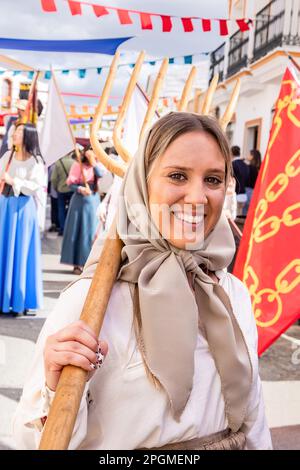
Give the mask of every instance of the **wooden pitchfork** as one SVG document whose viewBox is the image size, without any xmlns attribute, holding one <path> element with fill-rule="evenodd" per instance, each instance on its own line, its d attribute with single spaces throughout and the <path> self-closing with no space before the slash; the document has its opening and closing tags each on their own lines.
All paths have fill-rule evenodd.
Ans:
<svg viewBox="0 0 300 470">
<path fill-rule="evenodd" d="M 71 438 L 87 377 L 87 371 L 75 366 L 69 365 L 63 368 L 52 405 L 44 429 L 39 450 L 62 450 L 67 449 Z M 83 309 L 80 319 L 86 322 L 98 336 L 101 328 L 111 293 L 119 268 L 121 257 L 122 242 L 117 235 L 115 222 L 114 222 L 105 241 L 101 254 Z M 91 131 L 91 141 L 93 149 L 100 161 L 112 172 L 121 177 L 125 174 L 126 168 L 125 164 L 113 160 L 104 150 L 98 140 L 97 134 L 108 99 L 117 67 L 119 53 L 117 52 L 112 62 L 110 69 L 94 118 Z M 148 125 L 152 121 L 160 90 L 167 67 L 167 58 L 162 64 L 156 81 L 142 128 L 143 133 Z M 126 109 L 129 103 L 128 95 L 125 95 L 120 111 L 121 117 L 118 123 L 119 128 L 114 134 L 114 143 L 118 146 L 118 150 L 124 161 L 129 161 L 132 157 L 122 144 L 120 138 L 120 128 L 125 116 Z M 195 73 L 191 71 L 192 78 L 189 77 L 189 85 L 185 85 L 181 101 L 181 111 L 185 110 L 187 103 L 186 95 L 188 95 L 192 86 L 192 79 Z M 126 92 L 132 95 L 134 88 L 133 84 L 137 79 L 137 75 L 134 70 Z M 137 71 L 141 65 L 141 59 L 136 62 Z"/>
</svg>

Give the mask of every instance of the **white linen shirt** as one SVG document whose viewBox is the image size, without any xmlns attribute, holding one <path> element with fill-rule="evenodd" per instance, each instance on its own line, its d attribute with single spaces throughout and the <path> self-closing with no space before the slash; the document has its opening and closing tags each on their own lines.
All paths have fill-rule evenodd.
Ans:
<svg viewBox="0 0 300 470">
<path fill-rule="evenodd" d="M 173 418 L 166 392 L 154 387 L 147 377 L 134 335 L 132 301 L 128 282 L 116 282 L 112 292 L 101 332 L 101 339 L 108 342 L 109 349 L 108 354 L 101 369 L 96 372 L 85 388 L 69 449 L 118 450 L 158 447 L 171 443 L 184 441 L 208 435 L 225 429 L 228 424 L 224 411 L 224 400 L 222 395 L 220 378 L 206 340 L 199 331 L 194 358 L 195 366 L 192 392 L 178 423 Z M 42 431 L 40 418 L 47 414 L 54 394 L 45 389 L 45 377 L 43 361 L 43 352 L 46 338 L 68 324 L 78 320 L 91 282 L 88 278 L 78 281 L 61 294 L 54 310 L 45 323 L 38 339 L 34 360 L 13 420 L 13 433 L 19 449 L 34 449 L 38 447 Z M 257 345 L 257 332 L 248 292 L 242 282 L 229 273 L 217 271 L 220 284 L 230 297 L 234 313 L 246 339 L 253 367 L 253 380 L 246 417 L 243 429 L 246 434 L 246 449 L 272 449 L 270 434 L 265 417 L 261 383 L 258 374 Z"/>
<path fill-rule="evenodd" d="M 45 185 L 45 167 L 41 161 L 37 162 L 33 156 L 32 156 L 26 160 L 17 160 L 14 155 L 8 170 L 8 174 L 13 178 L 13 182 L 12 186 L 15 196 L 18 197 L 20 193 L 22 193 L 27 196 L 37 196 L 37 194 Z M 3 176 L 10 156 L 10 152 L 6 152 L 0 160 L 0 176 Z"/>
</svg>

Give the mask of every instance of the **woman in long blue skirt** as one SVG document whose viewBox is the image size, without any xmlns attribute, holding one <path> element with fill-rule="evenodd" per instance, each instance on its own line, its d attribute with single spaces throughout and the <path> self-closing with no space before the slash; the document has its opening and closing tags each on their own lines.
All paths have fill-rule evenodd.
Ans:
<svg viewBox="0 0 300 470">
<path fill-rule="evenodd" d="M 44 166 L 40 155 L 37 131 L 31 123 L 17 127 L 13 136 L 14 150 L 6 153 L 0 161 L 1 192 L 0 197 L 0 312 L 5 313 L 24 313 L 28 310 L 35 310 L 42 307 L 42 297 L 41 246 L 35 197 L 41 189 L 44 179 Z"/>
<path fill-rule="evenodd" d="M 71 190 L 74 191 L 70 204 L 64 230 L 61 258 L 61 263 L 74 266 L 73 273 L 80 274 L 90 252 L 96 232 L 97 226 L 97 220 L 96 213 L 100 200 L 99 194 L 97 190 L 98 179 L 102 177 L 102 172 L 96 161 L 95 156 L 89 145 L 82 151 L 82 167 L 78 162 L 74 162 L 71 168 L 67 182 Z"/>
</svg>

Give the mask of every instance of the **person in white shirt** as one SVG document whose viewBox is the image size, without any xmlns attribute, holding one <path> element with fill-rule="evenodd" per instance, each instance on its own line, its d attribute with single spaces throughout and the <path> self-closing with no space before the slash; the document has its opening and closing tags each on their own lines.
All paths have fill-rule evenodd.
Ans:
<svg viewBox="0 0 300 470">
<path fill-rule="evenodd" d="M 1 313 L 16 315 L 26 313 L 30 310 L 36 310 L 42 307 L 42 284 L 40 239 L 37 208 L 39 195 L 43 190 L 45 178 L 45 169 L 43 160 L 40 152 L 37 131 L 34 124 L 18 124 L 13 134 L 13 149 L 5 154 L 0 161 L 0 178 L 1 182 L 0 199 L 0 264 L 1 268 L 0 285 L 0 309 Z"/>
<path fill-rule="evenodd" d="M 247 289 L 236 277 L 224 271 L 234 255 L 234 240 L 226 218 L 221 212 L 231 170 L 230 150 L 225 136 L 214 118 L 190 113 L 171 113 L 156 122 L 146 135 L 124 178 L 118 206 L 117 231 L 123 243 L 121 268 L 111 294 L 99 340 L 86 324 L 78 320 L 99 258 L 100 245 L 94 245 L 82 276 L 63 292 L 54 310 L 44 325 L 38 340 L 34 361 L 13 421 L 13 429 L 18 448 L 34 449 L 38 447 L 46 418 L 49 411 L 63 366 L 70 363 L 90 372 L 68 449 L 272 449 L 272 444 L 265 416 L 261 385 L 258 370 L 256 326 Z"/>
</svg>

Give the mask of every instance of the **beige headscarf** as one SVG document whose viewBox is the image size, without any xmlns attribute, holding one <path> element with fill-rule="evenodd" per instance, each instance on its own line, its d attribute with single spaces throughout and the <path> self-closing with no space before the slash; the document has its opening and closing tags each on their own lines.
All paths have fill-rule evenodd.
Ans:
<svg viewBox="0 0 300 470">
<path fill-rule="evenodd" d="M 125 245 L 122 250 L 122 265 L 118 278 L 124 281 L 138 284 L 139 299 L 142 324 L 141 330 L 143 347 L 143 354 L 150 371 L 167 392 L 175 420 L 179 418 L 185 407 L 192 389 L 194 370 L 194 355 L 198 331 L 198 321 L 203 330 L 220 376 L 225 405 L 225 411 L 231 430 L 236 431 L 243 425 L 252 379 L 252 367 L 246 343 L 241 330 L 234 316 L 229 297 L 221 286 L 215 283 L 199 266 L 204 265 L 211 271 L 219 270 L 228 266 L 233 258 L 235 247 L 233 236 L 225 215 L 221 217 L 214 229 L 205 241 L 202 249 L 191 252 L 177 249 L 162 238 L 150 215 L 144 158 L 145 146 L 149 133 L 147 133 L 125 176 L 121 189 L 118 210 L 117 230 Z M 93 250 L 82 277 L 90 277 L 99 259 Z M 192 278 L 195 293 L 191 290 L 186 273 Z M 137 207 L 139 214 L 138 220 L 132 215 Z"/>
</svg>

